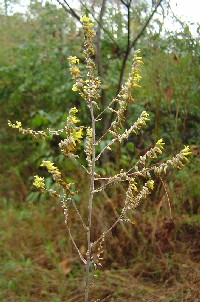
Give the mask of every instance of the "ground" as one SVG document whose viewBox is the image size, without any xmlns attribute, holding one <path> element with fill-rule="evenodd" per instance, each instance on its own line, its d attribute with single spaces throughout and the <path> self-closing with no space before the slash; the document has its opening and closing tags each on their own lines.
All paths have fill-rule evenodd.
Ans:
<svg viewBox="0 0 200 302">
<path fill-rule="evenodd" d="M 7 205 L 2 206 L 0 214 L 0 231 L 1 235 L 0 250 L 1 263 L 0 276 L 0 302 L 43 302 L 78 302 L 83 300 L 84 269 L 70 243 L 63 219 L 61 210 L 50 203 L 48 207 L 45 203 L 36 203 L 17 206 Z M 116 254 L 111 262 L 108 253 L 101 270 L 97 270 L 95 280 L 90 293 L 91 301 L 112 301 L 149 302 L 153 301 L 162 302 L 200 302 L 200 248 L 199 243 L 200 233 L 199 214 L 191 217 L 184 216 L 176 222 L 176 228 L 173 238 L 168 235 L 171 244 L 167 243 L 170 247 L 169 251 L 158 252 L 157 247 L 166 249 L 166 220 L 156 234 L 156 243 L 154 249 L 145 250 L 141 256 L 137 255 L 131 261 L 129 253 L 123 255 L 128 258 L 127 262 Z M 111 248 L 109 246 L 109 254 L 115 245 Z"/>
</svg>

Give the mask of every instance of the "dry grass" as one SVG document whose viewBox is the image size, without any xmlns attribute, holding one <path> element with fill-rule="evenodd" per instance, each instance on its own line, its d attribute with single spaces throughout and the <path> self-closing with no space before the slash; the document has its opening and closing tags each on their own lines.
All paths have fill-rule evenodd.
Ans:
<svg viewBox="0 0 200 302">
<path fill-rule="evenodd" d="M 166 222 L 161 221 L 157 231 L 156 244 L 151 245 L 151 219 L 147 220 L 138 214 L 136 218 L 136 225 L 123 227 L 126 229 L 117 228 L 108 239 L 107 244 L 108 248 L 104 256 L 103 268 L 91 289 L 91 302 L 98 298 L 103 302 L 110 301 L 118 302 L 123 301 L 147 301 L 171 302 L 175 301 L 186 302 L 198 302 L 200 294 L 199 257 L 198 251 L 199 229 L 198 223 L 182 223 L 176 226 L 176 233 L 173 229 L 173 234 L 166 230 Z M 57 207 L 54 201 L 48 201 L 48 204 L 25 205 L 20 208 L 12 207 L 1 208 L 0 228 L 1 232 L 0 253 L 1 260 L 0 295 L 0 302 L 34 302 L 38 301 L 53 302 L 83 302 L 83 281 L 84 271 L 69 241 L 67 232 L 63 220 L 61 208 Z M 71 222 L 74 226 L 74 233 L 78 232 L 75 238 L 84 253 L 84 237 L 80 233 L 78 221 L 73 217 Z M 100 204 L 94 215 L 105 216 L 113 210 L 111 204 L 106 203 L 106 208 Z M 96 232 L 97 234 L 102 226 L 99 221 Z M 158 245 L 165 250 L 158 249 Z M 166 252 L 166 247 L 170 249 Z M 127 235 L 131 235 L 132 239 Z"/>
</svg>

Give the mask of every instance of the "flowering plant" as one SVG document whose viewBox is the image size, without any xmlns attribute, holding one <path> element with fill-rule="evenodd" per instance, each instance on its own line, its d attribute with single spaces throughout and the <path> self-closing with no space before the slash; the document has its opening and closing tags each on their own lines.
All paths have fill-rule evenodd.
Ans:
<svg viewBox="0 0 200 302">
<path fill-rule="evenodd" d="M 79 93 L 83 98 L 91 116 L 91 123 L 88 127 L 76 126 L 81 121 L 77 118 L 78 110 L 76 107 L 70 109 L 67 119 L 62 129 L 57 130 L 35 131 L 31 129 L 24 129 L 18 120 L 14 124 L 8 121 L 9 126 L 17 129 L 24 134 L 29 134 L 37 138 L 65 134 L 65 138 L 59 142 L 59 146 L 62 153 L 65 157 L 72 156 L 79 163 L 89 176 L 90 180 L 90 193 L 88 203 L 88 218 L 87 223 L 82 217 L 74 201 L 72 203 L 87 235 L 87 248 L 86 255 L 82 254 L 73 237 L 68 222 L 68 211 L 69 205 L 77 193 L 72 188 L 72 184 L 65 181 L 62 177 L 61 173 L 54 163 L 48 160 L 43 160 L 41 166 L 46 168 L 51 175 L 54 181 L 60 186 L 62 190 L 58 192 L 55 190 L 45 188 L 45 178 L 35 175 L 33 184 L 40 189 L 42 193 L 48 192 L 52 195 L 57 197 L 62 205 L 65 218 L 65 222 L 72 242 L 77 252 L 85 266 L 86 273 L 85 278 L 85 302 L 89 302 L 89 293 L 92 282 L 90 273 L 92 266 L 95 271 L 102 263 L 103 245 L 105 238 L 112 229 L 120 222 L 126 221 L 132 223 L 127 217 L 127 212 L 136 208 L 140 202 L 150 194 L 154 187 L 156 177 L 167 172 L 170 167 L 181 168 L 191 152 L 187 145 L 175 156 L 165 162 L 154 164 L 151 163 L 151 159 L 155 159 L 163 152 L 164 146 L 163 140 L 159 139 L 154 146 L 138 159 L 137 163 L 126 171 L 122 170 L 113 176 L 102 177 L 96 173 L 96 168 L 99 160 L 104 152 L 108 150 L 112 151 L 115 141 L 120 143 L 124 140 L 128 140 L 131 134 L 137 134 L 140 129 L 149 121 L 149 114 L 144 110 L 139 117 L 129 129 L 123 130 L 123 126 L 125 119 L 125 114 L 129 103 L 135 103 L 132 94 L 132 89 L 139 87 L 140 75 L 140 66 L 142 63 L 142 58 L 139 50 L 134 53 L 132 68 L 127 80 L 116 97 L 110 102 L 108 106 L 101 111 L 98 102 L 101 83 L 100 79 L 95 75 L 95 65 L 92 58 L 94 55 L 93 39 L 94 33 L 92 29 L 93 24 L 90 18 L 83 14 L 81 20 L 84 32 L 84 56 L 87 75 L 85 79 L 79 68 L 79 59 L 75 56 L 70 56 L 68 59 L 70 67 L 70 71 L 75 83 L 72 88 L 72 90 Z M 127 190 L 125 196 L 124 203 L 118 218 L 107 230 L 103 231 L 101 236 L 95 240 L 91 237 L 92 225 L 93 202 L 96 194 L 105 190 L 107 187 L 119 182 L 123 182 L 127 183 Z M 102 120 L 102 116 L 107 111 L 114 113 L 114 118 L 107 130 L 100 138 L 97 138 L 96 131 L 96 125 Z M 86 166 L 81 164 L 76 153 L 76 147 L 85 136 L 85 142 Z M 108 142 L 97 154 L 97 147 L 99 151 L 101 141 L 108 136 L 112 138 Z M 93 253 L 94 247 L 98 250 L 97 255 Z M 143 185 L 137 180 L 142 178 Z M 113 108 L 113 104 L 117 105 L 115 111 Z"/>
</svg>

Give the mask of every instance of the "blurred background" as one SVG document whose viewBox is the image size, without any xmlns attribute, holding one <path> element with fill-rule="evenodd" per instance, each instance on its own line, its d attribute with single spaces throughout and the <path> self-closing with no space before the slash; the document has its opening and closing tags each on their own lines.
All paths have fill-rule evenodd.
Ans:
<svg viewBox="0 0 200 302">
<path fill-rule="evenodd" d="M 34 175 L 46 176 L 46 187 L 54 187 L 52 179 L 40 166 L 42 159 L 52 160 L 62 172 L 66 180 L 74 182 L 79 192 L 74 201 L 85 220 L 87 219 L 88 193 L 88 179 L 83 170 L 72 160 L 64 158 L 59 152 L 58 144 L 60 139 L 39 140 L 21 134 L 7 126 L 7 120 L 20 121 L 24 127 L 39 130 L 59 128 L 66 119 L 69 109 L 75 106 L 80 110 L 78 114 L 81 126 L 90 124 L 90 115 L 82 98 L 71 89 L 73 84 L 69 71 L 67 57 L 76 55 L 80 59 L 81 69 L 85 70 L 82 51 L 83 39 L 80 17 L 84 12 L 94 20 L 96 54 L 94 60 L 97 66 L 97 73 L 102 82 L 99 104 L 101 108 L 105 107 L 119 91 L 129 73 L 134 51 L 140 48 L 143 59 L 141 86 L 133 91 L 135 103 L 129 106 L 124 127 L 129 128 L 144 109 L 150 114 L 150 121 L 145 129 L 120 146 L 116 146 L 113 153 L 106 153 L 96 171 L 103 176 L 116 174 L 120 169 L 127 169 L 162 137 L 166 143 L 165 152 L 160 158 L 161 162 L 173 156 L 186 145 L 191 145 L 192 155 L 190 161 L 181 171 L 171 171 L 163 177 L 163 182 L 158 179 L 154 192 L 132 215 L 133 224 L 123 224 L 116 227 L 106 241 L 102 268 L 91 290 L 91 298 L 103 301 L 199 301 L 200 210 L 199 201 L 200 191 L 199 180 L 200 94 L 200 68 L 199 19 L 200 4 L 196 1 L 186 1 L 110 0 L 10 1 L 0 1 L 0 117 L 1 121 L 0 144 L 0 255 L 2 265 L 0 271 L 0 300 L 6 302 L 43 301 L 62 302 L 83 301 L 82 295 L 84 270 L 69 240 L 60 204 L 53 198 L 36 191 L 32 184 Z M 116 220 L 123 204 L 124 187 L 119 185 L 111 187 L 95 201 L 93 220 L 95 227 L 93 235 L 94 240 Z M 75 239 L 83 254 L 86 252 L 85 235 L 74 212 L 70 209 L 70 225 Z M 97 138 L 108 128 L 113 116 L 107 113 L 97 127 Z M 76 152 L 84 164 L 84 140 Z M 172 212 L 172 220 L 170 216 L 169 202 Z M 101 148 L 107 143 L 106 139 L 102 143 Z"/>
</svg>

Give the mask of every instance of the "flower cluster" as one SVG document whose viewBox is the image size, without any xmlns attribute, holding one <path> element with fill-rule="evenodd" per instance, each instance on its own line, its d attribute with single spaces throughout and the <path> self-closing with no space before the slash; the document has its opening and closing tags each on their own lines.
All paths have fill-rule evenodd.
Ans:
<svg viewBox="0 0 200 302">
<path fill-rule="evenodd" d="M 78 82 L 82 81 L 80 73 L 80 69 L 77 66 L 78 63 L 79 65 L 79 59 L 75 56 L 70 56 L 68 59 L 70 67 L 70 69 L 69 69 L 71 73 L 73 79 L 74 79 Z M 76 84 L 74 84 L 72 90 L 74 91 L 78 91 L 78 88 Z"/>
<path fill-rule="evenodd" d="M 41 137 L 45 137 L 48 135 L 43 131 L 35 131 L 29 128 L 27 129 L 22 128 L 22 123 L 20 121 L 16 121 L 13 125 L 9 119 L 8 121 L 8 126 L 12 128 L 18 129 L 22 134 L 29 134 L 36 138 Z"/>
<path fill-rule="evenodd" d="M 90 18 L 85 15 L 83 15 L 81 19 L 82 25 L 83 23 L 84 37 L 84 51 L 83 49 L 84 57 L 86 62 L 87 78 L 88 79 L 84 80 L 79 68 L 78 68 L 77 64 L 79 64 L 79 60 L 78 58 L 74 56 L 74 57 L 71 56 L 68 58 L 70 66 L 70 70 L 72 77 L 75 81 L 76 83 L 73 85 L 72 90 L 74 91 L 78 91 L 82 97 L 86 100 L 87 103 L 90 107 L 92 99 L 96 105 L 98 107 L 95 101 L 94 100 L 98 99 L 99 97 L 98 89 L 99 89 L 101 83 L 97 76 L 96 78 L 94 74 L 95 69 L 95 65 L 92 58 L 93 57 L 95 52 L 94 51 L 93 43 L 92 42 L 94 34 L 93 30 L 91 28 L 93 25 Z"/>
<path fill-rule="evenodd" d="M 131 178 L 129 182 L 129 186 L 126 195 L 125 205 L 122 211 L 122 212 L 124 215 L 126 211 L 130 209 L 135 209 L 139 204 L 141 200 L 142 199 L 146 198 L 148 194 L 150 194 L 154 187 L 154 181 L 152 180 L 148 180 L 144 185 L 138 195 L 136 193 L 138 190 L 136 183 L 134 178 Z"/>
<path fill-rule="evenodd" d="M 163 139 L 159 139 L 156 143 L 155 146 L 146 152 L 145 155 L 141 156 L 140 157 L 138 162 L 136 166 L 135 167 L 136 170 L 138 170 L 138 166 L 140 165 L 145 166 L 146 163 L 148 159 L 150 159 L 157 158 L 158 154 L 162 154 L 162 150 L 164 149 L 165 142 L 164 144 Z"/>
<path fill-rule="evenodd" d="M 146 121 L 147 121 L 150 119 L 148 118 L 149 114 L 145 111 L 143 111 L 138 119 L 128 130 L 126 129 L 123 134 L 118 134 L 118 139 L 120 142 L 124 139 L 128 139 L 128 138 L 131 133 L 133 133 L 137 134 L 137 131 L 141 129 L 141 128 L 143 128 L 141 127 L 146 125 Z"/>
<path fill-rule="evenodd" d="M 38 188 L 40 188 L 43 192 L 45 189 L 44 177 L 39 177 L 37 174 L 35 177 L 34 175 L 34 180 L 33 185 L 37 187 Z"/>
<path fill-rule="evenodd" d="M 52 174 L 53 175 L 53 179 L 56 180 L 59 178 L 61 178 L 61 173 L 58 169 L 58 168 L 53 165 L 55 164 L 50 161 L 43 160 L 41 165 L 39 166 L 46 167 L 48 171 L 48 172 Z"/>
<path fill-rule="evenodd" d="M 59 147 L 60 147 L 62 153 L 66 156 L 72 151 L 74 151 L 76 147 L 76 143 L 79 142 L 83 135 L 83 128 L 81 127 L 77 127 L 75 126 L 79 121 L 76 116 L 76 114 L 78 111 L 79 110 L 75 107 L 71 109 L 70 109 L 68 118 L 64 126 L 64 130 L 66 133 L 66 135 L 67 137 L 59 143 Z"/>
<path fill-rule="evenodd" d="M 88 28 L 92 27 L 93 25 L 94 27 L 94 23 L 91 22 L 91 18 L 86 16 L 86 14 L 85 14 L 81 17 L 80 21 L 83 23 L 83 27 L 86 26 Z"/>
<path fill-rule="evenodd" d="M 155 174 L 159 174 L 159 175 L 164 172 L 165 174 L 170 166 L 180 169 L 184 166 L 184 162 L 189 160 L 188 159 L 187 156 L 193 153 L 190 150 L 189 146 L 185 146 L 185 148 L 179 152 L 176 156 L 171 159 L 167 160 L 166 163 L 163 163 L 159 165 L 160 166 L 154 168 L 154 170 Z"/>
<path fill-rule="evenodd" d="M 71 185 L 71 183 L 69 183 L 69 184 L 64 181 L 61 176 L 61 173 L 57 167 L 50 161 L 43 160 L 41 165 L 39 166 L 46 167 L 48 171 L 52 176 L 55 181 L 63 187 L 67 195 L 73 195 L 73 194 L 70 189 Z"/>
<path fill-rule="evenodd" d="M 119 135 L 118 134 L 119 128 L 122 128 L 122 122 L 124 121 L 125 117 L 125 113 L 127 108 L 128 102 L 134 102 L 134 100 L 132 96 L 132 89 L 136 87 L 140 87 L 138 84 L 141 78 L 140 73 L 140 66 L 143 62 L 142 61 L 142 57 L 138 55 L 140 54 L 140 50 L 137 50 L 134 55 L 132 67 L 131 71 L 128 78 L 127 82 L 123 85 L 121 90 L 117 96 L 113 101 L 113 102 L 117 102 L 120 108 L 116 111 L 109 107 L 110 111 L 116 113 L 116 117 L 114 121 L 112 123 L 110 132 L 115 136 Z"/>
<path fill-rule="evenodd" d="M 88 127 L 86 131 L 86 142 L 85 147 L 86 159 L 89 167 L 91 167 L 92 163 L 92 128 L 90 127 Z"/>
<path fill-rule="evenodd" d="M 11 127 L 17 129 L 21 129 L 22 123 L 20 121 L 16 121 L 15 124 L 12 124 L 10 120 L 8 120 L 8 124 L 10 128 Z"/>
<path fill-rule="evenodd" d="M 103 233 L 98 245 L 97 252 L 95 255 L 93 252 L 93 256 L 91 258 L 95 271 L 99 266 L 103 266 L 102 265 L 101 263 L 103 259 L 104 247 L 103 247 L 105 240 L 105 234 Z M 96 276 L 95 274 L 94 276 Z"/>
</svg>

